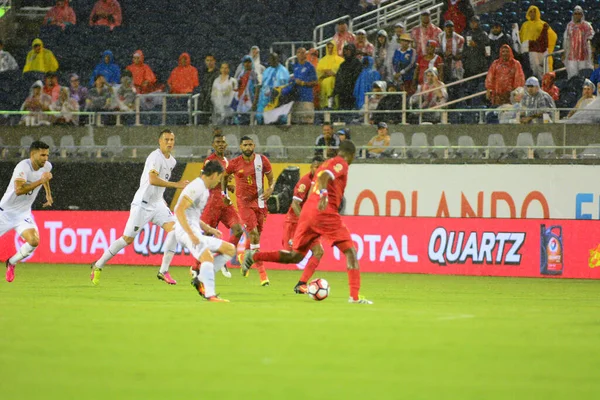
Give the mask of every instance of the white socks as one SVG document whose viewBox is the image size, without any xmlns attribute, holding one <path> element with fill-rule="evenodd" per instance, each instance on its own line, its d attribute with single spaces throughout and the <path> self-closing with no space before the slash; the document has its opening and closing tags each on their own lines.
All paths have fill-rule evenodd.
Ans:
<svg viewBox="0 0 600 400">
<path fill-rule="evenodd" d="M 250 250 L 259 250 L 260 248 L 260 244 L 250 244 Z"/>
<path fill-rule="evenodd" d="M 127 242 L 121 237 L 111 244 L 108 249 L 107 249 L 99 260 L 95 263 L 95 267 L 102 268 L 105 264 L 107 262 L 113 257 L 120 251 L 127 246 Z"/>
<path fill-rule="evenodd" d="M 232 257 L 227 255 L 220 254 L 214 257 L 214 271 L 215 273 L 221 270 L 222 267 L 228 262 L 232 259 Z"/>
<path fill-rule="evenodd" d="M 29 243 L 25 243 L 19 250 L 18 252 L 9 259 L 9 264 L 13 265 L 30 255 L 35 249 L 36 247 L 31 246 Z"/>
<path fill-rule="evenodd" d="M 174 253 L 176 249 L 177 243 L 176 235 L 174 230 L 167 233 L 163 247 L 164 251 L 161 266 L 159 272 L 163 274 L 168 272 L 170 264 L 174 256 Z"/>
<path fill-rule="evenodd" d="M 205 292 L 205 297 L 208 298 L 216 295 L 215 288 L 215 277 L 214 264 L 210 262 L 203 262 L 200 267 L 200 272 L 199 277 L 200 281 L 204 284 Z"/>
</svg>

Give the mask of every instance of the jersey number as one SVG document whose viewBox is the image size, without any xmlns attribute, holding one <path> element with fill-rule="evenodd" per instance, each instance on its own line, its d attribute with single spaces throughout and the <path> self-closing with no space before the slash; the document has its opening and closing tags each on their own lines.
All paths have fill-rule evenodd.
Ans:
<svg viewBox="0 0 600 400">
<path fill-rule="evenodd" d="M 252 176 L 248 176 L 247 179 L 247 181 L 248 185 L 252 185 L 253 183 L 253 181 Z"/>
</svg>

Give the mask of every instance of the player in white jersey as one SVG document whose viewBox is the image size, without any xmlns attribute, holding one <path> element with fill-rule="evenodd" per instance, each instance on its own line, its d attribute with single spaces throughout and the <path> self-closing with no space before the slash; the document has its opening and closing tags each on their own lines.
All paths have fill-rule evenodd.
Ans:
<svg viewBox="0 0 600 400">
<path fill-rule="evenodd" d="M 36 198 L 41 187 L 44 186 L 46 197 L 43 207 L 50 207 L 53 203 L 49 182 L 52 178 L 52 164 L 47 161 L 49 156 L 49 147 L 45 142 L 35 141 L 30 146 L 30 158 L 20 161 L 15 168 L 5 193 L 0 202 L 0 236 L 14 229 L 26 242 L 13 256 L 6 261 L 6 281 L 13 282 L 15 275 L 15 264 L 30 255 L 39 244 L 39 233 L 31 212 L 32 205 Z"/>
<path fill-rule="evenodd" d="M 168 268 L 177 246 L 174 229 L 175 219 L 163 197 L 165 188 L 175 188 L 184 189 L 189 181 L 170 182 L 169 179 L 176 164 L 176 160 L 171 154 L 175 141 L 174 133 L 168 129 L 164 129 L 159 136 L 159 148 L 151 153 L 146 160 L 144 170 L 140 179 L 140 185 L 131 204 L 130 214 L 124 230 L 123 236 L 112 243 L 99 260 L 92 264 L 91 281 L 98 286 L 102 267 L 122 249 L 131 244 L 144 225 L 151 221 L 156 225 L 161 226 L 167 233 L 164 246 L 165 250 L 161 267 L 157 275 L 158 279 L 162 280 L 170 284 L 176 284 L 175 280 L 169 275 Z"/>
<path fill-rule="evenodd" d="M 220 270 L 235 254 L 235 247 L 231 244 L 220 239 L 221 232 L 205 223 L 200 218 L 209 198 L 209 190 L 220 184 L 224 170 L 223 166 L 216 160 L 212 160 L 204 165 L 201 175 L 195 179 L 182 191 L 174 211 L 176 218 L 175 229 L 177 240 L 188 248 L 195 259 L 199 261 L 200 265 L 191 267 L 192 284 L 201 296 L 212 302 L 228 302 L 228 300 L 222 299 L 215 292 L 215 272 Z M 212 237 L 204 236 L 203 233 L 213 235 Z"/>
</svg>

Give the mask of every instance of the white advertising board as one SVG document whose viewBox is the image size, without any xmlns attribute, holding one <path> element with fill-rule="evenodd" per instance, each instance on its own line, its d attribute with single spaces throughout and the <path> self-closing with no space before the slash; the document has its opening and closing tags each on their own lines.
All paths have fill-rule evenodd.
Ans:
<svg viewBox="0 0 600 400">
<path fill-rule="evenodd" d="M 351 165 L 346 192 L 346 215 L 433 217 L 533 218 L 582 219 L 600 219 L 600 166 L 582 165 L 419 165 L 413 164 L 363 165 Z"/>
</svg>

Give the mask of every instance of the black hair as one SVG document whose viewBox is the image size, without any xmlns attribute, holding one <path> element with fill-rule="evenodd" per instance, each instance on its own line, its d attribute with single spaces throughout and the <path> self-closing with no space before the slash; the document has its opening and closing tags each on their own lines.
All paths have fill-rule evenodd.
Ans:
<svg viewBox="0 0 600 400">
<path fill-rule="evenodd" d="M 44 142 L 40 141 L 35 141 L 31 143 L 29 151 L 31 152 L 35 150 L 42 150 L 49 149 L 49 145 Z"/>
<path fill-rule="evenodd" d="M 243 143 L 243 141 L 248 140 L 252 141 L 254 140 L 250 137 L 246 135 L 242 137 L 241 136 L 240 143 Z"/>
<path fill-rule="evenodd" d="M 206 58 L 211 57 L 215 59 L 216 62 L 216 57 L 213 55 L 215 54 L 209 53 L 205 55 L 204 59 L 206 60 Z"/>
<path fill-rule="evenodd" d="M 324 158 L 320 155 L 316 155 L 312 158 L 312 162 L 316 162 L 320 163 L 324 162 Z"/>
<path fill-rule="evenodd" d="M 164 135 L 162 134 L 169 133 L 173 134 L 172 130 L 168 128 L 164 128 L 166 129 L 163 129 L 160 133 L 158 137 L 159 139 Z"/>
<path fill-rule="evenodd" d="M 324 122 L 323 122 L 322 126 L 333 126 L 331 122 L 326 122 L 328 121 Z"/>
<path fill-rule="evenodd" d="M 126 70 L 121 73 L 121 77 L 128 77 L 133 78 L 133 76 L 131 72 L 132 71 Z"/>
<path fill-rule="evenodd" d="M 342 152 L 346 154 L 355 154 L 356 152 L 356 147 L 352 141 L 350 140 L 345 140 L 340 143 L 339 148 L 339 152 Z"/>
<path fill-rule="evenodd" d="M 210 176 L 214 174 L 214 173 L 218 173 L 219 174 L 224 172 L 224 169 L 220 162 L 216 160 L 212 160 L 208 162 L 203 166 L 202 175 L 205 176 Z"/>
<path fill-rule="evenodd" d="M 100 77 L 105 78 L 103 74 L 97 74 L 94 80 L 95 83 Z"/>
<path fill-rule="evenodd" d="M 212 141 L 214 144 L 215 140 L 215 139 L 220 138 L 224 138 L 224 135 L 223 134 L 220 130 L 216 132 L 213 135 L 213 141 Z"/>
</svg>

